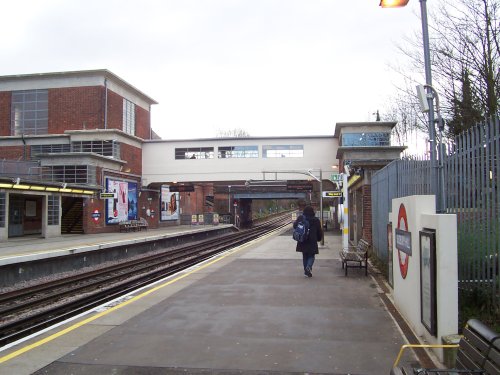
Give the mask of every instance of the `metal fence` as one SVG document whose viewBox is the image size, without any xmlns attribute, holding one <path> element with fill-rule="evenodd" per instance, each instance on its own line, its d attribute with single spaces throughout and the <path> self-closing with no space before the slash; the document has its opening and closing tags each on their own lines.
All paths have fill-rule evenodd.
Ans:
<svg viewBox="0 0 500 375">
<path fill-rule="evenodd" d="M 450 148 L 445 165 L 445 179 L 447 212 L 457 214 L 458 242 L 458 265 L 460 289 L 461 293 L 472 294 L 481 304 L 492 305 L 500 311 L 500 283 L 499 268 L 500 232 L 500 126 L 498 119 L 494 119 L 478 125 L 460 134 Z"/>
<path fill-rule="evenodd" d="M 385 262 L 388 262 L 388 251 L 387 226 L 389 219 L 389 212 L 391 211 L 392 199 L 412 195 L 421 195 L 430 194 L 430 164 L 429 160 L 408 159 L 396 160 L 392 162 L 384 168 L 374 173 L 372 177 L 372 236 L 373 248 L 378 258 Z"/>
<path fill-rule="evenodd" d="M 457 215 L 458 243 L 458 263 L 460 291 L 461 295 L 471 293 L 483 304 L 500 312 L 500 278 L 499 274 L 500 230 L 500 125 L 498 119 L 492 119 L 478 125 L 457 136 L 453 142 L 449 144 L 443 161 L 446 211 Z M 392 199 L 412 195 L 430 194 L 430 160 L 396 160 L 372 176 L 372 227 L 373 248 L 378 258 L 384 262 L 388 263 L 387 226 Z"/>
</svg>

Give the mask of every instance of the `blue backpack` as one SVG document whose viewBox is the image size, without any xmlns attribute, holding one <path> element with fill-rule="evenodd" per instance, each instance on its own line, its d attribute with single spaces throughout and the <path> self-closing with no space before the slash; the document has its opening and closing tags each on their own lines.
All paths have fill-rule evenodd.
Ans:
<svg viewBox="0 0 500 375">
<path fill-rule="evenodd" d="M 305 242 L 308 238 L 310 230 L 310 224 L 306 217 L 302 215 L 302 219 L 298 222 L 296 227 L 293 232 L 292 236 L 294 240 L 301 243 Z"/>
</svg>

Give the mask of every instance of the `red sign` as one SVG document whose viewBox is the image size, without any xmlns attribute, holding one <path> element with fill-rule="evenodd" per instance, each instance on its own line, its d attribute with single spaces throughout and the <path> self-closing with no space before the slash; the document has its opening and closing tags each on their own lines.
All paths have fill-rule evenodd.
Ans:
<svg viewBox="0 0 500 375">
<path fill-rule="evenodd" d="M 410 255 L 398 249 L 398 253 L 399 265 L 402 278 L 405 279 L 407 275 Z M 408 232 L 408 226 L 407 215 L 405 207 L 402 203 L 399 208 L 397 225 L 397 229 Z"/>
<path fill-rule="evenodd" d="M 101 216 L 101 213 L 97 209 L 93 211 L 92 215 L 93 221 L 97 223 L 99 220 Z"/>
</svg>

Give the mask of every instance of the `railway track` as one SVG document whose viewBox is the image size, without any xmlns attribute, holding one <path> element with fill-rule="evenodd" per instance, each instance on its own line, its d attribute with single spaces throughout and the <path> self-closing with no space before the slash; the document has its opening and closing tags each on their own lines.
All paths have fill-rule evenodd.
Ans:
<svg viewBox="0 0 500 375">
<path fill-rule="evenodd" d="M 147 285 L 201 262 L 215 255 L 255 239 L 290 223 L 290 214 L 278 216 L 255 225 L 252 228 L 210 239 L 175 247 L 157 250 L 153 253 L 101 268 L 82 272 L 76 275 L 15 290 L 0 295 L 0 347 L 29 335 Z"/>
</svg>

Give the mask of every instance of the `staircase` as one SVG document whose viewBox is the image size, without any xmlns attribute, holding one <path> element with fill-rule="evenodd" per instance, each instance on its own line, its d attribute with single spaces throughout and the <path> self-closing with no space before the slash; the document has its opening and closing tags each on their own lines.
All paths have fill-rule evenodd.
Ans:
<svg viewBox="0 0 500 375">
<path fill-rule="evenodd" d="M 83 199 L 73 199 L 72 202 L 69 202 L 70 204 L 62 214 L 61 223 L 61 234 L 83 234 Z"/>
</svg>

